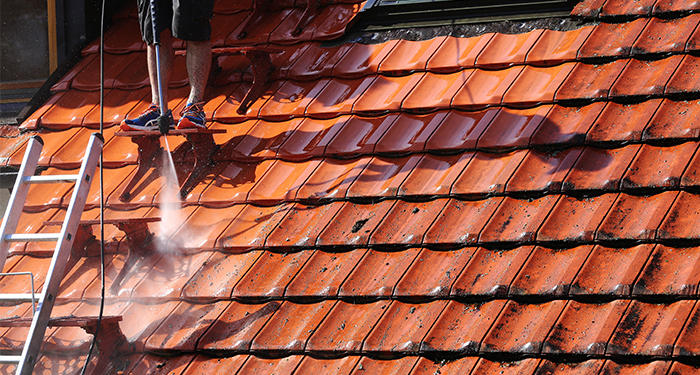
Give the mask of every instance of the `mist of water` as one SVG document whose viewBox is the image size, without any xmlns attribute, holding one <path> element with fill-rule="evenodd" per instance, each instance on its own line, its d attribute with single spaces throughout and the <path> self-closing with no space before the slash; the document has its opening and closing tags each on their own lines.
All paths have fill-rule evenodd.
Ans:
<svg viewBox="0 0 700 375">
<path fill-rule="evenodd" d="M 162 136 L 165 142 L 165 151 L 163 157 L 162 170 L 161 172 L 164 179 L 163 186 L 159 195 L 159 204 L 161 219 L 159 226 L 160 241 L 158 241 L 158 250 L 167 252 L 169 249 L 168 243 L 173 243 L 173 236 L 177 230 L 183 223 L 185 218 L 182 212 L 182 203 L 180 199 L 178 179 L 167 138 Z"/>
</svg>

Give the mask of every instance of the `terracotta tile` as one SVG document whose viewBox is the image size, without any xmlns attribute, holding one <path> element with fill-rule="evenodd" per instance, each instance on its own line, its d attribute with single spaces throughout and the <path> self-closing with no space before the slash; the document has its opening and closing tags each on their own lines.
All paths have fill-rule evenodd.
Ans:
<svg viewBox="0 0 700 375">
<path fill-rule="evenodd" d="M 456 281 L 452 288 L 451 296 L 458 297 L 471 297 L 475 296 L 484 297 L 502 297 L 507 295 L 508 289 L 511 283 L 533 250 L 533 246 L 524 246 L 513 249 L 505 250 L 492 250 L 484 248 L 478 248 L 471 260 Z"/>
<path fill-rule="evenodd" d="M 547 334 L 551 329 L 566 305 L 566 301 L 558 300 L 540 304 L 520 304 L 510 300 L 501 314 L 482 342 L 481 351 L 485 353 L 494 352 L 504 352 L 539 355 Z"/>
<path fill-rule="evenodd" d="M 500 69 L 514 65 L 525 63 L 527 54 L 543 33 L 541 29 L 522 34 L 506 34 L 496 33 L 478 56 L 476 60 L 476 67 L 492 69 Z"/>
<path fill-rule="evenodd" d="M 698 175 L 700 174 L 698 162 L 700 161 L 700 154 L 696 154 L 691 160 L 684 173 L 681 179 L 681 184 L 680 182 L 681 187 L 692 187 L 700 185 L 699 179 Z"/>
<path fill-rule="evenodd" d="M 531 295 L 557 297 L 566 297 L 569 293 L 569 287 L 589 255 L 594 245 L 583 245 L 578 247 L 563 249 L 551 249 L 543 247 L 536 247 L 511 285 L 509 291 L 510 296 Z"/>
<path fill-rule="evenodd" d="M 454 199 L 450 199 L 440 214 L 426 233 L 423 240 L 423 244 L 447 248 L 459 247 L 476 243 L 480 234 L 482 229 L 491 217 L 504 198 L 492 198 L 483 200 L 469 201 L 463 201 Z"/>
<path fill-rule="evenodd" d="M 211 254 L 207 252 L 201 252 L 193 255 L 171 254 L 161 258 L 134 289 L 131 295 L 132 300 L 151 301 L 154 299 L 175 299 L 179 298 L 188 281 L 205 263 L 209 261 Z"/>
<path fill-rule="evenodd" d="M 182 289 L 181 297 L 185 300 L 196 302 L 210 302 L 216 300 L 229 299 L 233 288 L 262 254 L 261 250 L 239 254 L 224 253 L 218 251 L 213 253 L 209 259 L 201 265 L 187 282 Z"/>
<path fill-rule="evenodd" d="M 347 52 L 338 62 L 333 68 L 332 73 L 334 77 L 345 78 L 357 78 L 377 73 L 379 65 L 397 44 L 399 40 L 391 40 L 380 44 L 363 44 L 357 43 L 353 44 Z"/>
<path fill-rule="evenodd" d="M 40 120 L 41 126 L 55 130 L 62 130 L 81 125 L 85 116 L 99 104 L 99 91 L 93 92 L 86 92 L 75 90 L 69 90 L 49 109 L 43 115 Z"/>
<path fill-rule="evenodd" d="M 217 247 L 239 251 L 262 247 L 266 238 L 269 234 L 277 225 L 291 207 L 291 204 L 282 204 L 282 205 L 270 207 L 258 207 L 246 205 L 241 212 L 232 222 L 217 240 Z"/>
<path fill-rule="evenodd" d="M 448 73 L 455 72 L 464 68 L 470 68 L 475 67 L 476 59 L 483 49 L 495 34 L 493 33 L 487 33 L 475 37 L 467 38 L 461 38 L 448 36 L 428 61 L 427 70 L 434 73 Z"/>
<path fill-rule="evenodd" d="M 678 68 L 667 84 L 665 90 L 665 94 L 671 96 L 677 96 L 682 98 L 684 96 L 693 95 L 692 93 L 700 92 L 700 86 L 696 82 L 696 77 L 700 72 L 700 58 L 690 55 L 686 55 L 681 62 Z"/>
<path fill-rule="evenodd" d="M 250 348 L 252 340 L 271 317 L 279 308 L 282 302 L 270 302 L 263 304 L 243 304 L 234 301 L 230 303 L 215 321 L 210 325 L 197 344 L 197 349 L 208 352 L 219 353 L 247 353 Z"/>
<path fill-rule="evenodd" d="M 82 257 L 71 267 L 69 263 L 65 270 L 65 275 L 61 283 L 59 292 L 57 299 L 65 301 L 80 301 L 83 296 L 85 288 L 93 282 L 100 274 L 100 267 L 101 265 L 99 257 Z M 111 261 L 112 255 L 106 253 L 104 262 L 108 263 Z"/>
<path fill-rule="evenodd" d="M 331 118 L 346 114 L 350 114 L 354 105 L 363 95 L 363 94 L 377 77 L 375 76 L 368 76 L 363 78 L 349 79 L 333 78 L 328 83 L 321 91 L 311 102 L 306 109 L 306 116 L 323 119 Z"/>
<path fill-rule="evenodd" d="M 543 360 L 538 368 L 536 374 L 547 374 L 570 375 L 574 374 L 589 375 L 599 374 L 600 371 L 606 360 L 596 359 L 591 359 L 583 362 L 571 363 L 558 363 L 547 360 Z"/>
<path fill-rule="evenodd" d="M 620 184 L 620 180 L 637 153 L 640 147 L 639 145 L 631 145 L 614 149 L 606 149 L 591 147 L 585 147 L 577 162 L 565 179 L 561 189 L 565 191 L 584 190 L 600 190 L 607 191 L 619 189 Z"/>
<path fill-rule="evenodd" d="M 543 344 L 542 353 L 555 355 L 566 353 L 572 355 L 604 356 L 607 343 L 630 303 L 629 301 L 621 300 L 605 303 L 583 303 L 571 300 L 566 306 L 559 319 Z"/>
<path fill-rule="evenodd" d="M 265 86 L 264 90 L 257 99 L 252 101 L 245 113 L 239 114 L 238 111 L 241 107 L 242 102 L 252 85 L 250 82 L 243 82 L 237 85 L 233 84 L 234 88 L 226 99 L 216 110 L 212 120 L 227 123 L 237 124 L 245 121 L 257 118 L 261 108 L 280 87 L 286 81 L 280 80 L 271 83 Z M 226 85 L 231 82 L 225 82 L 222 84 Z"/>
<path fill-rule="evenodd" d="M 399 188 L 409 174 L 422 158 L 422 154 L 397 158 L 393 157 L 390 158 L 380 157 L 372 158 L 353 184 L 348 189 L 346 196 L 348 198 L 364 198 L 368 197 L 379 198 L 396 197 Z"/>
<path fill-rule="evenodd" d="M 482 340 L 500 314 L 507 301 L 503 300 L 495 300 L 483 303 L 464 303 L 456 301 L 450 301 L 438 319 L 424 338 L 421 344 L 421 353 L 432 354 L 451 352 L 463 355 L 473 355 L 478 353 Z"/>
<path fill-rule="evenodd" d="M 344 198 L 349 187 L 370 161 L 371 157 L 358 158 L 360 159 L 345 160 L 324 159 L 306 181 L 299 189 L 297 195 L 297 200 L 303 201 L 322 202 L 330 200 L 335 200 Z"/>
<path fill-rule="evenodd" d="M 318 120 L 309 118 L 305 118 L 295 130 L 288 137 L 278 150 L 278 157 L 285 160 L 306 160 L 311 158 L 324 156 L 327 145 L 333 140 L 336 135 L 347 123 L 351 116 L 342 116 L 338 118 L 323 120 Z"/>
<path fill-rule="evenodd" d="M 282 51 L 270 55 L 271 62 L 275 69 L 269 78 L 270 80 L 275 79 L 283 79 L 292 78 L 289 73 L 293 65 L 312 47 L 313 43 L 304 43 L 300 44 L 297 44 L 285 46 L 279 45 L 275 45 L 271 46 L 278 51 Z M 245 77 L 243 78 L 252 82 L 253 77 L 252 66 L 250 66 L 246 71 Z"/>
<path fill-rule="evenodd" d="M 605 375 L 612 374 L 627 375 L 636 374 L 645 375 L 666 374 L 672 362 L 662 361 L 655 361 L 645 364 L 619 364 L 611 360 L 606 360 L 603 368 L 600 373 Z"/>
<path fill-rule="evenodd" d="M 393 296 L 395 288 L 401 277 L 420 253 L 420 249 L 416 248 L 394 252 L 383 252 L 372 250 L 368 250 L 366 254 L 347 278 L 340 287 L 339 294 L 340 298 L 347 297 L 351 297 L 367 299 L 387 298 Z"/>
<path fill-rule="evenodd" d="M 401 110 L 418 113 L 431 112 L 436 110 L 449 109 L 452 101 L 453 97 L 475 70 L 469 69 L 450 74 L 444 74 L 426 73 L 418 83 L 410 94 L 406 97 L 401 106 Z"/>
<path fill-rule="evenodd" d="M 409 269 L 405 273 L 395 288 L 394 298 L 405 300 L 416 300 L 448 297 L 453 283 L 471 258 L 476 248 L 465 248 L 463 249 L 448 251 L 435 251 L 427 249 L 423 249 Z"/>
<path fill-rule="evenodd" d="M 431 135 L 447 115 L 447 111 L 441 111 L 425 115 L 417 115 L 402 113 L 377 143 L 374 151 L 379 154 L 398 155 L 423 151 L 426 143 Z"/>
<path fill-rule="evenodd" d="M 13 157 L 17 157 L 20 158 L 17 165 L 21 164 L 22 160 L 26 147 L 26 142 L 29 137 L 28 135 L 19 135 L 15 138 L 2 138 L 0 141 L 0 165 L 4 166 L 8 165 L 9 160 Z M 15 156 L 14 154 L 18 152 L 20 151 L 21 156 Z"/>
<path fill-rule="evenodd" d="M 146 68 L 147 64 L 147 60 L 146 53 L 138 53 L 132 61 L 126 64 L 126 68 L 122 72 L 115 76 L 111 86 L 115 88 L 127 90 L 150 88 L 150 83 Z M 169 84 L 170 87 L 177 87 L 187 83 L 187 76 L 183 74 L 184 61 L 181 57 L 177 57 L 177 66 L 173 66 L 173 75 Z"/>
<path fill-rule="evenodd" d="M 426 154 L 422 158 L 400 187 L 399 186 L 398 195 L 404 197 L 419 197 L 422 199 L 430 199 L 436 197 L 441 197 L 449 195 L 452 186 L 454 182 L 470 161 L 475 153 L 471 152 L 466 152 L 462 154 L 443 156 L 437 156 Z"/>
<path fill-rule="evenodd" d="M 277 27 L 283 22 L 285 18 L 289 16 L 293 9 L 286 9 L 278 11 L 259 13 L 254 20 L 250 18 L 253 14 L 244 21 L 230 33 L 225 42 L 227 46 L 249 45 L 260 44 L 269 42 L 270 36 Z M 245 25 L 250 32 L 248 34 L 241 34 Z"/>
<path fill-rule="evenodd" d="M 477 148 L 496 149 L 505 149 L 518 147 L 527 147 L 533 134 L 543 122 L 548 113 L 551 109 L 553 105 L 545 105 L 528 109 L 516 109 L 502 108 L 495 117 L 488 127 L 480 137 L 477 143 Z"/>
<path fill-rule="evenodd" d="M 165 373 L 181 373 L 194 358 L 194 354 L 183 355 L 170 358 L 166 358 L 149 354 L 145 354 L 132 365 L 134 366 L 127 370 L 129 375 L 141 374 L 146 375 L 155 375 Z M 118 371 L 123 372 L 123 369 Z"/>
<path fill-rule="evenodd" d="M 613 98 L 619 97 L 624 98 L 632 96 L 653 97 L 662 95 L 667 84 L 679 65 L 683 57 L 678 55 L 655 61 L 647 61 L 632 59 L 625 68 L 618 79 L 612 87 L 610 91 L 610 97 Z"/>
<path fill-rule="evenodd" d="M 537 234 L 537 241 L 546 243 L 567 242 L 579 243 L 582 242 L 593 242 L 596 232 L 601 222 L 605 218 L 618 194 L 605 194 L 594 197 L 586 198 L 580 198 L 568 196 L 563 197 L 552 210 L 550 214 L 544 222 Z"/>
<path fill-rule="evenodd" d="M 607 347 L 606 354 L 614 356 L 625 355 L 669 356 L 673 353 L 673 346 L 681 331 L 696 302 L 687 300 L 668 304 L 651 304 L 633 300 L 625 315 L 617 327 Z"/>
<path fill-rule="evenodd" d="M 324 47 L 319 43 L 313 43 L 306 52 L 299 57 L 289 69 L 287 76 L 292 79 L 299 80 L 315 80 L 332 76 L 332 70 L 342 57 L 346 54 L 353 44 L 348 43 L 333 47 Z"/>
<path fill-rule="evenodd" d="M 148 339 L 145 344 L 145 349 L 150 352 L 159 353 L 166 353 L 172 350 L 194 352 L 197 343 L 210 322 L 216 321 L 222 312 L 229 304 L 229 302 L 220 302 L 212 304 L 193 304 L 182 301 L 160 325 Z"/>
<path fill-rule="evenodd" d="M 633 285 L 654 247 L 652 243 L 624 248 L 595 246 L 586 262 L 580 270 L 578 275 L 571 285 L 570 295 L 603 295 L 624 297 L 631 295 Z M 610 268 L 610 264 L 615 264 L 614 268 Z"/>
<path fill-rule="evenodd" d="M 317 15 L 307 27 L 307 30 L 313 31 L 313 40 L 330 40 L 337 39 L 345 33 L 347 27 L 360 10 L 361 8 L 360 4 L 353 4 L 347 3 L 323 8 L 322 12 Z"/>
<path fill-rule="evenodd" d="M 656 147 L 645 144 L 630 165 L 628 170 L 623 177 L 621 185 L 622 189 L 649 188 L 679 188 L 681 177 L 698 147 L 698 143 L 694 142 L 688 142 L 680 145 L 667 147 Z"/>
<path fill-rule="evenodd" d="M 360 250 L 356 250 L 345 252 L 328 252 L 317 250 L 310 258 L 288 285 L 285 291 L 285 298 L 304 300 L 308 300 L 334 298 L 338 293 L 340 286 L 366 253 L 366 251 Z"/>
<path fill-rule="evenodd" d="M 134 61 L 140 56 L 144 54 L 143 52 L 135 52 L 137 53 L 119 54 L 104 54 L 104 87 L 109 88 L 114 88 L 115 78 L 121 73 Z M 71 88 L 84 91 L 98 91 L 100 88 L 100 59 L 94 57 L 90 62 L 80 73 L 75 76 L 71 83 Z"/>
<path fill-rule="evenodd" d="M 114 89 L 106 92 L 103 101 L 103 127 L 108 128 L 118 124 L 126 118 L 126 114 L 130 112 L 138 103 L 144 100 L 151 100 L 145 96 L 150 94 L 148 87 L 136 90 L 130 90 Z M 85 115 L 82 125 L 93 129 L 99 129 L 100 119 L 100 109 L 98 105 Z"/>
<path fill-rule="evenodd" d="M 669 374 L 676 375 L 687 374 L 691 374 L 698 371 L 698 367 L 696 366 L 688 365 L 678 362 L 673 362 L 673 363 L 669 371 Z M 663 368 L 663 365 L 669 365 L 663 362 L 662 366 L 658 366 Z"/>
<path fill-rule="evenodd" d="M 594 30 L 586 41 L 579 50 L 578 59 L 590 59 L 606 57 L 624 57 L 629 56 L 631 48 L 649 21 L 647 17 L 638 19 L 624 23 L 601 23 L 595 26 Z"/>
<path fill-rule="evenodd" d="M 284 358 L 276 359 L 270 359 L 260 358 L 251 355 L 240 369 L 241 373 L 253 374 L 271 371 L 270 373 L 291 374 L 302 360 L 303 356 L 298 355 L 288 356 Z"/>
<path fill-rule="evenodd" d="M 639 141 L 645 128 L 661 104 L 662 99 L 653 99 L 637 104 L 622 104 L 611 102 L 608 103 L 603 111 L 589 131 L 587 137 L 587 142 L 594 143 Z"/>
<path fill-rule="evenodd" d="M 477 140 L 493 119 L 499 110 L 495 108 L 486 110 L 474 112 L 463 112 L 455 110 L 449 111 L 443 120 L 427 141 L 424 150 L 439 153 L 449 153 L 463 150 L 476 148 Z"/>
<path fill-rule="evenodd" d="M 167 302 L 154 304 L 142 304 L 138 302 L 131 303 L 121 314 L 123 320 L 119 326 L 129 342 L 135 344 L 136 350 L 142 350 L 147 340 L 159 326 L 153 322 L 162 322 L 176 309 L 180 302 L 178 301 Z M 143 319 L 146 315 L 151 319 Z"/>
<path fill-rule="evenodd" d="M 366 246 L 373 231 L 386 215 L 390 208 L 394 205 L 395 201 L 387 200 L 382 202 L 373 204 L 363 204 L 347 202 L 343 205 L 333 219 L 320 234 L 316 243 L 317 246 Z"/>
<path fill-rule="evenodd" d="M 549 152 L 545 151 L 531 150 L 525 157 L 523 161 L 507 183 L 505 192 L 557 191 L 561 190 L 562 182 L 571 169 L 582 152 L 583 148 L 578 147 L 561 151 Z"/>
<path fill-rule="evenodd" d="M 241 355 L 224 358 L 209 357 L 205 355 L 199 354 L 194 357 L 194 358 L 186 370 L 181 374 L 186 375 L 198 375 L 224 372 L 228 371 L 232 372 L 237 371 L 241 368 L 243 364 L 248 358 L 248 356 Z"/>
<path fill-rule="evenodd" d="M 418 354 L 421 343 L 429 330 L 433 325 L 447 304 L 445 300 L 437 301 L 419 304 L 412 304 L 393 301 L 379 321 L 374 327 L 364 343 L 362 349 L 364 353 L 373 353 L 386 355 L 393 353 Z"/>
<path fill-rule="evenodd" d="M 340 209 L 344 203 L 342 202 L 335 202 L 319 206 L 309 205 L 295 204 L 289 212 L 269 235 L 265 243 L 265 247 L 279 249 L 295 248 L 314 247 L 318 236 L 328 223 Z"/>
<path fill-rule="evenodd" d="M 259 118 L 271 121 L 281 121 L 288 120 L 299 117 L 303 117 L 309 104 L 324 88 L 328 82 L 328 79 L 310 82 L 302 81 L 294 81 L 290 80 L 284 81 L 270 98 L 261 107 L 258 114 Z"/>
<path fill-rule="evenodd" d="M 243 161 L 255 161 L 265 159 L 271 159 L 276 157 L 279 148 L 295 129 L 301 124 L 302 119 L 293 119 L 288 121 L 276 122 L 258 121 L 233 149 L 231 153 L 234 158 Z"/>
<path fill-rule="evenodd" d="M 261 255 L 236 285 L 233 290 L 232 297 L 236 299 L 246 300 L 263 301 L 280 298 L 284 295 L 286 287 L 304 265 L 312 254 L 314 250 L 306 250 L 294 253 L 273 253 L 265 250 Z"/>
<path fill-rule="evenodd" d="M 698 290 L 697 286 L 700 281 L 700 274 L 697 263 L 699 247 L 675 248 L 659 244 L 655 248 L 637 279 L 632 292 L 633 296 L 655 295 L 678 296 L 691 296 L 696 295 Z"/>
<path fill-rule="evenodd" d="M 369 334 L 386 312 L 391 303 L 390 299 L 366 304 L 359 304 L 340 301 L 335 305 L 328 315 L 311 336 L 305 350 L 322 355 L 343 355 L 360 353 Z"/>
<path fill-rule="evenodd" d="M 664 99 L 653 117 L 644 130 L 642 136 L 642 140 L 656 140 L 670 138 L 685 139 L 698 137 L 700 134 L 700 129 L 694 125 L 693 119 L 700 114 L 697 101 L 673 101 Z"/>
<path fill-rule="evenodd" d="M 365 117 L 352 116 L 345 122 L 334 138 L 327 145 L 325 151 L 326 155 L 347 158 L 370 154 L 374 153 L 377 142 L 396 119 L 397 114 L 391 114 L 381 117 Z"/>
<path fill-rule="evenodd" d="M 379 74 L 399 76 L 407 75 L 417 71 L 425 71 L 429 60 L 445 41 L 447 37 L 442 36 L 427 40 L 419 41 L 413 41 L 401 39 L 381 63 L 378 68 Z"/>
<path fill-rule="evenodd" d="M 532 107 L 543 104 L 552 103 L 555 97 L 555 94 L 576 64 L 571 62 L 558 65 L 554 67 L 538 67 L 526 66 L 507 91 L 503 97 L 503 104 L 511 107 L 524 108 Z"/>
<path fill-rule="evenodd" d="M 656 0 L 642 0 L 638 1 L 628 2 L 608 1 L 603 5 L 600 16 L 603 17 L 621 17 L 642 16 L 649 15 Z"/>
<path fill-rule="evenodd" d="M 41 184 L 33 184 L 29 186 L 27 195 L 22 211 L 34 212 L 43 211 L 49 208 L 57 208 L 61 207 L 67 209 L 75 184 L 71 182 L 61 183 Z M 70 174 L 76 174 L 80 171 L 77 169 L 65 170 L 54 168 L 49 168 L 40 174 L 46 176 Z M 61 231 L 59 227 L 56 227 L 55 232 Z"/>
<path fill-rule="evenodd" d="M 499 70 L 490 71 L 490 70 L 475 69 L 462 87 L 454 96 L 450 107 L 470 111 L 482 109 L 489 107 L 501 105 L 503 97 L 507 90 L 523 70 L 523 66 L 516 66 L 510 68 Z"/>
<path fill-rule="evenodd" d="M 495 375 L 504 375 L 527 374 L 534 373 L 542 359 L 536 358 L 530 358 L 517 361 L 508 362 L 508 361 L 500 362 L 502 361 L 491 361 L 481 357 L 473 371 L 474 374 Z"/>
<path fill-rule="evenodd" d="M 357 115 L 372 116 L 383 115 L 392 112 L 398 112 L 403 108 L 402 104 L 409 94 L 424 77 L 424 73 L 418 73 L 400 77 L 392 77 L 379 75 L 367 88 L 365 92 L 356 100 L 351 112 Z"/>
<path fill-rule="evenodd" d="M 633 46 L 631 52 L 634 55 L 639 55 L 653 53 L 665 53 L 682 52 L 685 50 L 686 44 L 691 35 L 700 21 L 700 15 L 696 14 L 685 17 L 670 19 L 651 18 L 650 21 Z M 663 38 L 659 37 L 659 33 L 664 34 Z"/>
<path fill-rule="evenodd" d="M 348 356 L 338 359 L 318 359 L 308 356 L 306 356 L 299 365 L 297 372 L 301 374 L 307 373 L 310 374 L 317 373 L 340 374 L 349 374 L 356 365 L 360 358 L 359 356 Z"/>
<path fill-rule="evenodd" d="M 133 17 L 126 17 L 118 20 L 115 19 L 113 25 L 104 33 L 104 52 L 110 54 L 123 54 L 136 51 L 141 51 L 145 50 L 145 45 L 142 39 L 139 29 L 138 19 Z M 80 51 L 83 55 L 99 53 L 99 38 Z"/>
<path fill-rule="evenodd" d="M 626 59 L 620 59 L 609 63 L 599 64 L 576 63 L 572 71 L 560 86 L 555 95 L 556 101 L 603 100 L 607 98 L 614 83 L 616 82 L 622 71 L 628 64 L 630 60 Z"/>
<path fill-rule="evenodd" d="M 605 241 L 624 239 L 629 240 L 648 240 L 656 238 L 657 234 L 657 230 L 670 208 L 679 193 L 670 191 L 647 197 L 641 196 L 641 197 L 624 194 L 620 194 L 607 216 L 602 223 L 596 235 L 596 240 Z"/>
<path fill-rule="evenodd" d="M 198 203 L 206 207 L 215 208 L 229 207 L 235 204 L 247 202 L 249 192 L 255 184 L 271 167 L 275 161 L 271 160 L 265 161 L 249 163 L 239 162 L 231 162 L 211 183 L 201 194 Z"/>
<path fill-rule="evenodd" d="M 41 292 L 45 278 L 51 262 L 51 258 L 24 255 L 11 262 L 7 262 L 3 270 L 6 272 L 32 272 L 34 275 L 34 281 L 35 293 Z M 27 277 L 9 276 L 2 276 L 0 279 L 0 290 L 4 293 L 12 294 L 19 293 L 31 293 L 31 285 L 30 281 Z"/>
<path fill-rule="evenodd" d="M 329 300 L 313 304 L 296 304 L 284 301 L 278 309 L 255 337 L 252 342 L 251 350 L 263 350 L 274 353 L 275 352 L 288 354 L 295 353 L 299 353 L 303 351 L 314 330 L 338 301 Z"/>
<path fill-rule="evenodd" d="M 678 338 L 674 345 L 674 349 L 673 356 L 683 356 L 685 357 L 697 355 L 699 346 L 698 345 L 698 330 L 700 326 L 699 314 L 700 306 L 696 304 Z"/>
<path fill-rule="evenodd" d="M 74 66 L 61 78 L 50 88 L 52 92 L 56 93 L 69 90 L 75 77 L 80 74 L 84 71 L 90 66 L 96 64 L 95 61 L 99 61 L 99 56 L 96 54 L 91 54 L 82 59 Z"/>
<path fill-rule="evenodd" d="M 77 169 L 73 173 L 77 174 L 85 155 L 86 146 L 89 142 L 91 135 L 97 133 L 97 131 L 86 128 L 81 128 L 78 132 L 62 146 L 57 150 L 53 154 L 50 158 L 49 166 L 64 169 Z M 103 133 L 103 136 L 108 136 L 109 131 Z M 104 138 L 107 142 L 109 138 Z"/>
<path fill-rule="evenodd" d="M 658 234 L 658 239 L 673 240 L 691 240 L 698 237 L 692 229 L 698 219 L 699 214 L 693 206 L 697 201 L 699 197 L 695 194 L 682 191 L 671 208 L 668 215 L 661 224 Z"/>
<path fill-rule="evenodd" d="M 278 160 L 271 166 L 266 174 L 260 178 L 248 195 L 248 202 L 260 205 L 275 205 L 284 202 L 290 202 L 295 200 L 297 192 L 322 161 L 318 159 L 309 161 L 296 163 Z"/>
<path fill-rule="evenodd" d="M 453 196 L 457 196 L 470 198 L 477 197 L 481 197 L 504 192 L 506 184 L 527 154 L 529 150 L 517 150 L 509 153 L 499 153 L 477 152 L 461 174 L 454 182 L 451 193 Z"/>
<path fill-rule="evenodd" d="M 370 357 L 362 357 L 353 371 L 350 375 L 359 375 L 367 373 L 390 375 L 397 375 L 409 373 L 416 363 L 419 357 L 413 356 L 408 356 L 398 359 L 373 359 Z"/>
<path fill-rule="evenodd" d="M 290 14 L 278 25 L 270 35 L 269 42 L 274 45 L 281 45 L 296 44 L 300 42 L 313 40 L 312 35 L 312 29 L 308 28 L 304 28 L 299 35 L 292 35 L 296 28 L 297 24 L 305 12 L 305 10 L 301 8 L 294 8 L 293 0 L 289 3 L 292 7 Z M 287 8 L 284 4 L 274 4 L 275 8 L 279 5 L 279 8 Z M 311 23 L 316 23 L 315 16 L 311 21 Z M 274 9 L 274 8 L 268 8 L 267 11 Z"/>
<path fill-rule="evenodd" d="M 594 29 L 594 26 L 588 26 L 568 31 L 563 31 L 545 30 L 537 41 L 527 55 L 526 60 L 528 64 L 539 66 L 548 66 L 562 64 L 560 63 L 576 60 L 579 49 L 587 39 Z"/>
<path fill-rule="evenodd" d="M 385 217 L 370 236 L 369 245 L 376 247 L 409 246 L 416 246 L 421 245 L 425 233 L 435 220 L 447 203 L 447 199 L 439 199 L 426 202 L 406 202 L 399 199 L 388 212 Z"/>
<path fill-rule="evenodd" d="M 229 55 L 227 56 L 218 56 L 215 61 L 220 70 L 211 80 L 209 84 L 215 87 L 230 87 L 232 92 L 241 85 L 241 83 L 252 71 L 250 68 L 250 62 L 244 55 Z M 238 99 L 243 99 L 242 94 Z M 247 83 L 252 80 L 246 79 Z"/>
<path fill-rule="evenodd" d="M 656 15 L 657 14 L 673 12 L 700 10 L 700 3 L 696 0 L 658 0 L 654 5 L 652 13 Z"/>
<path fill-rule="evenodd" d="M 552 195 L 530 200 L 522 200 L 506 197 L 484 228 L 478 240 L 483 243 L 490 242 L 512 242 L 516 243 L 531 242 L 535 240 L 536 234 L 541 225 L 559 199 L 559 197 Z"/>
<path fill-rule="evenodd" d="M 438 362 L 422 357 L 418 362 L 410 373 L 412 375 L 426 375 L 440 373 L 457 373 L 466 374 L 470 372 L 477 363 L 478 357 L 467 357 L 445 362 Z"/>
<path fill-rule="evenodd" d="M 168 245 L 176 249 L 183 251 L 188 251 L 211 250 L 215 248 L 216 240 L 242 210 L 245 205 L 235 205 L 228 208 L 209 208 L 204 206 L 198 207 L 190 215 L 184 216 L 184 210 L 177 214 L 181 216 L 169 222 L 177 221 L 182 223 L 181 227 L 172 229 L 172 236 L 169 241 Z"/>
</svg>

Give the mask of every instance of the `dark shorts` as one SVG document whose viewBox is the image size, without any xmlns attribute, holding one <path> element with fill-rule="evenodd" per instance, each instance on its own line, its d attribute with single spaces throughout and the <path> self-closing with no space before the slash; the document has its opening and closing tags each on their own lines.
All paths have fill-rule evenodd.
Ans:
<svg viewBox="0 0 700 375">
<path fill-rule="evenodd" d="M 166 29 L 170 29 L 173 35 L 177 38 L 190 41 L 206 41 L 211 39 L 211 27 L 210 22 L 213 12 L 214 0 L 156 0 L 157 17 L 156 22 L 159 34 Z M 147 44 L 153 44 L 153 27 L 151 23 L 151 0 L 137 0 L 139 13 L 140 26 L 143 39 Z"/>
</svg>

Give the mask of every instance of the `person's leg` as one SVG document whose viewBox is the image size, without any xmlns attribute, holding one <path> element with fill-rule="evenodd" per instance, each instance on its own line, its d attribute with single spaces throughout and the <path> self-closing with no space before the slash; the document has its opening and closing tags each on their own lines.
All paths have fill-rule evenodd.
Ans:
<svg viewBox="0 0 700 375">
<path fill-rule="evenodd" d="M 164 30 L 160 35 L 160 69 L 162 84 L 162 93 L 164 102 L 168 102 L 168 87 L 172 73 L 172 68 L 174 56 L 174 51 L 172 47 L 172 39 L 170 30 Z M 152 103 L 160 104 L 158 85 L 156 50 L 156 45 L 147 45 L 147 52 L 148 70 L 151 90 Z"/>
<path fill-rule="evenodd" d="M 212 54 L 211 42 L 209 40 L 205 41 L 187 41 L 186 61 L 187 69 L 190 85 L 190 91 L 188 104 L 200 103 L 204 101 L 204 94 L 211 66 Z"/>
</svg>

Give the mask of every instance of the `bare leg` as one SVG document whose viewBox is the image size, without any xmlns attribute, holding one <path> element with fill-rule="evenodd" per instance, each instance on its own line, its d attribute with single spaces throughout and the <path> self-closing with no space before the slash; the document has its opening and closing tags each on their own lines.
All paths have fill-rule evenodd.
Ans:
<svg viewBox="0 0 700 375">
<path fill-rule="evenodd" d="M 211 66 L 212 50 L 210 41 L 188 41 L 187 45 L 186 62 L 188 75 L 190 83 L 190 93 L 188 103 L 198 103 L 204 101 L 204 94 Z"/>
<path fill-rule="evenodd" d="M 168 85 L 170 81 L 174 56 L 174 52 L 172 46 L 172 39 L 170 30 L 166 30 L 161 33 L 160 38 L 161 45 L 160 48 L 160 57 L 161 77 L 163 81 L 162 91 L 164 102 L 168 102 Z M 159 104 L 158 81 L 157 70 L 156 49 L 155 45 L 147 45 L 147 51 L 148 69 L 151 88 L 152 99 L 152 103 Z"/>
</svg>

